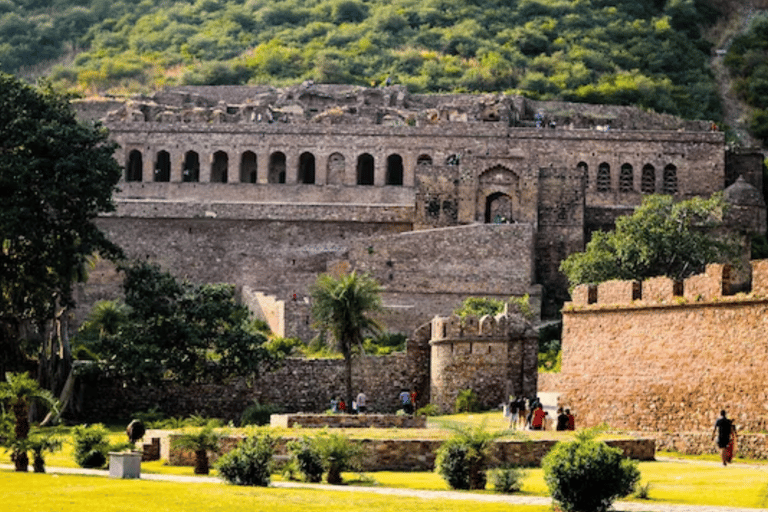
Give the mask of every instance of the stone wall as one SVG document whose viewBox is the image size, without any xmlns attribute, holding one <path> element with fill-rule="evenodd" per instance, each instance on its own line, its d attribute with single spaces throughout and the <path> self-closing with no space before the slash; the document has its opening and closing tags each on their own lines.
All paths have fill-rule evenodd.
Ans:
<svg viewBox="0 0 768 512">
<path fill-rule="evenodd" d="M 681 290 L 671 282 L 655 279 L 646 284 L 608 283 L 599 287 L 595 303 L 590 303 L 588 293 L 580 286 L 574 292 L 574 301 L 563 309 L 563 369 L 555 384 L 562 404 L 571 407 L 582 426 L 593 426 L 606 422 L 614 428 L 647 431 L 710 431 L 720 410 L 724 408 L 741 431 L 758 432 L 768 429 L 768 418 L 765 412 L 768 405 L 768 379 L 764 370 L 768 362 L 768 346 L 765 342 L 765 333 L 768 328 L 768 299 L 762 286 L 768 266 L 765 261 L 753 262 L 754 288 L 749 294 L 725 295 L 729 288 L 728 269 L 720 265 L 709 265 L 706 273 L 686 279 Z"/>
<path fill-rule="evenodd" d="M 435 469 L 436 453 L 443 441 L 438 440 L 390 439 L 381 440 L 375 439 L 362 439 L 351 441 L 361 445 L 364 449 L 361 471 L 431 471 Z M 491 449 L 490 467 L 498 467 L 503 465 L 530 466 L 539 466 L 543 458 L 557 443 L 552 440 L 529 440 L 525 441 L 496 441 Z M 626 457 L 638 460 L 654 460 L 655 444 L 653 439 L 642 438 L 640 439 L 606 440 L 607 445 L 621 449 Z M 167 459 L 171 465 L 188 466 L 194 465 L 194 453 L 175 449 L 160 450 L 169 454 Z M 222 440 L 222 453 L 230 451 L 243 437 L 229 437 Z M 287 453 L 286 444 L 290 439 L 286 438 L 279 441 L 275 454 L 283 458 Z M 170 445 L 171 435 L 162 439 L 161 444 Z M 221 455 L 211 454 L 210 459 L 214 461 Z"/>
<path fill-rule="evenodd" d="M 426 416 L 404 415 L 362 414 L 275 414 L 271 415 L 270 426 L 289 428 L 299 427 L 304 428 L 322 428 L 326 427 L 333 428 L 426 428 L 427 422 Z"/>
</svg>

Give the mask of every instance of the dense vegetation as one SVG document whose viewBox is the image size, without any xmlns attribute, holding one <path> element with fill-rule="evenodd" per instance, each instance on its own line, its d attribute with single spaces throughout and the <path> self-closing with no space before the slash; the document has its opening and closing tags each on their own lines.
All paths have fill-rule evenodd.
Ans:
<svg viewBox="0 0 768 512">
<path fill-rule="evenodd" d="M 55 67 L 51 75 L 63 85 L 85 91 L 136 92 L 173 84 L 292 84 L 308 79 L 327 83 L 381 84 L 389 78 L 413 91 L 516 91 L 535 98 L 623 104 L 632 104 L 694 118 L 718 118 L 719 104 L 707 62 L 710 46 L 701 36 L 699 28 L 703 21 L 717 18 L 703 0 L 487 0 L 303 0 L 115 0 L 0 0 L 0 70 L 31 73 L 57 59 L 68 64 Z"/>
<path fill-rule="evenodd" d="M 734 88 L 738 95 L 749 105 L 754 107 L 750 121 L 750 129 L 754 136 L 762 140 L 764 144 L 768 144 L 768 15 L 764 15 L 754 19 L 747 33 L 735 38 L 725 58 L 725 62 L 736 79 L 734 84 Z"/>
</svg>

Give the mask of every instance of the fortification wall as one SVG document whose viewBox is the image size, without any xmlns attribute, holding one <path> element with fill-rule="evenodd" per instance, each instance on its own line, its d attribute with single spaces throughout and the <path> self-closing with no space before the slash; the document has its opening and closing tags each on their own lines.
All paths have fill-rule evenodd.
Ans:
<svg viewBox="0 0 768 512">
<path fill-rule="evenodd" d="M 157 408 L 170 416 L 186 416 L 197 414 L 237 421 L 244 409 L 255 400 L 276 405 L 286 412 L 323 412 L 329 408 L 330 398 L 344 395 L 344 363 L 342 359 L 322 360 L 287 359 L 282 367 L 270 372 L 265 370 L 252 384 L 240 378 L 224 383 L 182 386 L 169 383 L 159 388 L 123 387 L 121 383 L 107 378 L 95 380 L 83 379 L 80 410 L 76 418 L 88 421 L 127 420 L 133 412 Z M 428 369 L 411 360 L 406 352 L 376 358 L 372 356 L 355 357 L 353 364 L 353 379 L 355 394 L 361 390 L 367 394 L 369 411 L 375 413 L 395 413 L 398 407 L 398 394 L 402 388 L 414 388 L 428 376 Z M 419 397 L 423 406 L 424 397 Z"/>
<path fill-rule="evenodd" d="M 752 262 L 753 282 L 750 294 L 727 295 L 730 282 L 727 266 L 709 265 L 705 274 L 691 277 L 680 284 L 666 278 L 657 278 L 642 282 L 610 282 L 601 284 L 597 290 L 582 285 L 574 290 L 573 299 L 563 310 L 563 370 L 556 382 L 562 403 L 575 411 L 581 425 L 590 426 L 606 422 L 615 428 L 649 431 L 710 431 L 720 408 L 725 408 L 741 430 L 756 432 L 768 429 L 768 418 L 765 412 L 768 401 L 768 379 L 765 372 L 768 356 L 765 334 L 768 322 L 768 260 Z"/>
</svg>

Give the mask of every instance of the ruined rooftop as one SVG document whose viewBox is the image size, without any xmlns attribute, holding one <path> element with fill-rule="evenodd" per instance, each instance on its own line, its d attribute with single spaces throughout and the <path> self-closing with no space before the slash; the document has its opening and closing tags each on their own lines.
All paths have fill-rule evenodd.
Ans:
<svg viewBox="0 0 768 512">
<path fill-rule="evenodd" d="M 405 87 L 399 85 L 375 88 L 357 86 L 306 83 L 282 89 L 265 86 L 184 86 L 169 88 L 148 96 L 139 96 L 127 99 L 91 99 L 79 101 L 75 106 L 82 118 L 103 120 L 110 124 L 123 122 L 188 123 L 304 123 L 426 126 L 448 123 L 497 123 L 501 126 L 554 128 L 561 129 L 706 131 L 710 129 L 711 122 L 685 120 L 674 116 L 646 111 L 635 107 L 576 103 L 535 101 L 520 96 L 500 94 L 410 94 Z"/>
</svg>

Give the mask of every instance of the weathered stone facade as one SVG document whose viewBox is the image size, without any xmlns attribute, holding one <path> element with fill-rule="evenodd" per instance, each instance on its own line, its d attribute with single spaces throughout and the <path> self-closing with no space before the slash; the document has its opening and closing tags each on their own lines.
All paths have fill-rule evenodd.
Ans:
<svg viewBox="0 0 768 512">
<path fill-rule="evenodd" d="M 436 314 L 447 315 L 468 295 L 520 296 L 542 286 L 544 314 L 552 314 L 568 294 L 558 263 L 571 252 L 582 250 L 593 229 L 610 227 L 617 216 L 631 211 L 648 192 L 670 193 L 681 199 L 722 190 L 741 174 L 759 191 L 761 187 L 760 159 L 746 153 L 733 154 L 726 166 L 724 134 L 710 131 L 708 123 L 687 121 L 625 107 L 536 102 L 506 95 L 412 95 L 398 86 L 378 89 L 308 84 L 282 90 L 265 87 L 184 87 L 125 102 L 84 102 L 79 106 L 82 117 L 102 118 L 121 148 L 115 157 L 127 167 L 115 213 L 98 219 L 100 227 L 132 256 L 156 261 L 178 275 L 196 281 L 230 281 L 283 303 L 283 333 L 311 337 L 306 321 L 308 289 L 318 273 L 344 265 L 371 271 L 382 281 L 389 329 L 407 333 Z M 84 307 L 116 283 L 105 278 L 81 292 Z M 541 116 L 544 128 L 537 128 L 534 118 Z"/>
<path fill-rule="evenodd" d="M 563 309 L 563 351 L 562 374 L 544 379 L 547 390 L 560 392 L 560 403 L 575 411 L 580 426 L 591 426 L 606 422 L 613 428 L 647 431 L 680 432 L 710 432 L 720 410 L 725 408 L 740 430 L 759 433 L 768 429 L 768 380 L 765 369 L 768 364 L 768 345 L 764 334 L 768 331 L 768 260 L 752 261 L 752 289 L 731 296 L 728 266 L 709 265 L 705 274 L 690 277 L 680 285 L 665 278 L 657 278 L 640 283 L 612 282 L 601 284 L 596 294 L 577 286 L 573 300 Z"/>
</svg>

